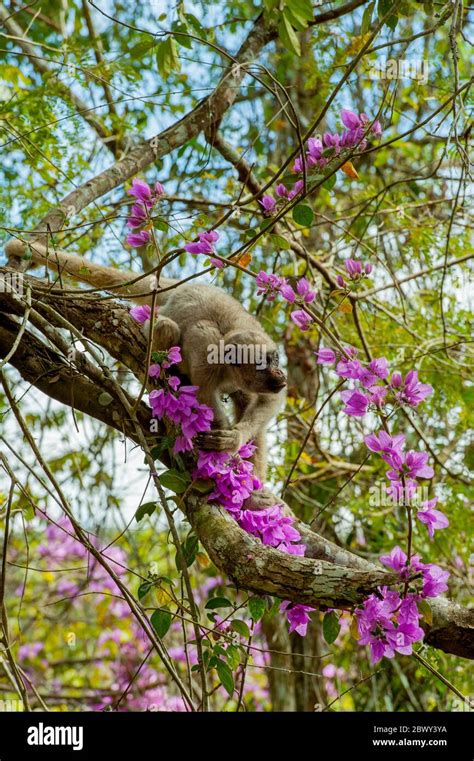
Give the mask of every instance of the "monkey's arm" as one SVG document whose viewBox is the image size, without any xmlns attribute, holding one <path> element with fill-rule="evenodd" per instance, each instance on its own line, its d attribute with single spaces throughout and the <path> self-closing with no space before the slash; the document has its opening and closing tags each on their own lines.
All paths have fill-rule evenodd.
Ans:
<svg viewBox="0 0 474 761">
<path fill-rule="evenodd" d="M 156 288 L 156 275 L 141 276 L 129 270 L 125 271 L 103 265 L 99 265 L 81 257 L 56 249 L 49 249 L 39 242 L 35 241 L 29 244 L 32 256 L 32 261 L 36 264 L 42 264 L 65 276 L 68 276 L 103 290 L 112 290 L 119 297 L 132 299 L 138 303 L 151 303 L 152 293 Z M 4 248 L 9 260 L 23 257 L 25 253 L 25 245 L 21 240 L 11 239 Z M 176 281 L 160 277 L 160 287 L 166 288 L 177 283 Z M 158 295 L 157 304 L 163 303 L 163 299 Z"/>
<path fill-rule="evenodd" d="M 262 438 L 260 434 L 264 432 L 270 420 L 276 415 L 283 403 L 285 396 L 283 391 L 277 394 L 252 394 L 248 404 L 243 411 L 240 417 L 231 430 L 214 430 L 200 435 L 198 439 L 198 447 L 206 449 L 237 451 L 243 444 L 252 439 L 260 439 L 260 447 Z"/>
</svg>

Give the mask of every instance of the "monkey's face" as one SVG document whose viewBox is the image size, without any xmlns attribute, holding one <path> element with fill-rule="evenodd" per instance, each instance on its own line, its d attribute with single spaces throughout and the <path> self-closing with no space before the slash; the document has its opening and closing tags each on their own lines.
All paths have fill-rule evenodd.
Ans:
<svg viewBox="0 0 474 761">
<path fill-rule="evenodd" d="M 287 380 L 285 375 L 279 366 L 279 359 L 277 351 L 266 351 L 260 361 L 254 363 L 232 364 L 232 370 L 239 387 L 244 391 L 250 391 L 256 393 L 277 394 L 285 387 Z"/>
</svg>

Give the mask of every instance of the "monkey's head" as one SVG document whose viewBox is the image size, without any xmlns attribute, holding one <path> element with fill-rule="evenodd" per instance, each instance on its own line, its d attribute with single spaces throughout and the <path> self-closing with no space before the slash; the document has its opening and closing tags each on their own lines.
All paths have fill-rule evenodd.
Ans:
<svg viewBox="0 0 474 761">
<path fill-rule="evenodd" d="M 222 349 L 223 364 L 228 367 L 236 384 L 241 390 L 262 393 L 278 394 L 285 386 L 288 380 L 279 366 L 279 359 L 277 347 L 265 334 L 250 330 L 230 332 L 225 336 Z"/>
</svg>

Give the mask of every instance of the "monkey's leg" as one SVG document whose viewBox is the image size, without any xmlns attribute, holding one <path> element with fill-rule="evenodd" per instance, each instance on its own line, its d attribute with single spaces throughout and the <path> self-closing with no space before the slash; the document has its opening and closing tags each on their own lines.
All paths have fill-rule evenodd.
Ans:
<svg viewBox="0 0 474 761">
<path fill-rule="evenodd" d="M 179 345 L 181 336 L 180 329 L 176 322 L 165 316 L 157 315 L 154 320 L 152 342 L 152 351 L 162 351 L 170 349 L 173 346 Z M 146 338 L 149 339 L 150 327 L 151 321 L 147 320 L 143 326 L 143 332 Z"/>
</svg>

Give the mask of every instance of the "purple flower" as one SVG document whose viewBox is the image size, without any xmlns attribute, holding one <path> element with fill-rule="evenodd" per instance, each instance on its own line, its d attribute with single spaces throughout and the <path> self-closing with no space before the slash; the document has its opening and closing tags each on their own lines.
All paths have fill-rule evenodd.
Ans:
<svg viewBox="0 0 474 761">
<path fill-rule="evenodd" d="M 284 283 L 280 289 L 280 292 L 284 299 L 290 303 L 294 303 L 296 299 L 296 294 L 290 284 Z"/>
<path fill-rule="evenodd" d="M 264 214 L 269 216 L 272 215 L 275 210 L 276 206 L 276 200 L 272 196 L 268 195 L 264 195 L 259 201 L 264 210 Z"/>
<path fill-rule="evenodd" d="M 297 196 L 303 190 L 304 186 L 304 181 L 302 180 L 298 180 L 293 186 L 292 190 L 288 193 L 288 200 L 291 200 Z"/>
<path fill-rule="evenodd" d="M 342 109 L 341 114 L 341 120 L 345 127 L 346 127 L 350 130 L 354 130 L 362 126 L 361 118 L 355 113 L 347 109 Z"/>
<path fill-rule="evenodd" d="M 306 636 L 308 623 L 310 619 L 309 613 L 315 610 L 315 609 L 309 606 L 301 604 L 295 604 L 288 601 L 281 602 L 280 609 L 281 612 L 286 612 L 289 624 L 290 624 L 289 632 L 291 633 L 295 631 L 302 636 Z"/>
<path fill-rule="evenodd" d="M 350 258 L 345 261 L 345 266 L 348 273 L 351 277 L 356 276 L 361 274 L 362 270 L 362 265 L 360 261 Z"/>
<path fill-rule="evenodd" d="M 275 188 L 275 192 L 278 197 L 283 198 L 288 198 L 289 191 L 283 183 L 279 183 Z"/>
<path fill-rule="evenodd" d="M 134 228 L 139 227 L 146 222 L 147 218 L 146 210 L 144 208 L 141 204 L 136 203 L 132 206 L 129 218 L 127 222 L 127 226 Z"/>
<path fill-rule="evenodd" d="M 305 303 L 311 303 L 316 297 L 316 292 L 312 290 L 309 283 L 306 278 L 301 278 L 296 285 L 297 289 L 298 295 L 302 298 Z"/>
<path fill-rule="evenodd" d="M 266 295 L 268 301 L 273 301 L 278 293 L 279 293 L 281 288 L 285 283 L 284 279 L 275 274 L 268 274 L 264 271 L 260 271 L 257 275 L 256 279 L 257 287 L 257 295 Z"/>
<path fill-rule="evenodd" d="M 372 134 L 376 137 L 380 137 L 382 133 L 382 129 L 381 124 L 379 120 L 375 120 L 372 125 L 371 130 Z"/>
<path fill-rule="evenodd" d="M 388 567 L 401 574 L 402 572 L 406 571 L 407 565 L 407 556 L 403 550 L 399 546 L 395 546 L 391 551 L 389 555 L 384 555 L 380 557 L 380 562 Z"/>
<path fill-rule="evenodd" d="M 152 193 L 151 189 L 147 183 L 139 179 L 135 178 L 132 182 L 132 187 L 126 192 L 130 195 L 135 197 L 139 201 L 144 204 L 149 208 L 153 205 L 152 197 Z"/>
<path fill-rule="evenodd" d="M 336 133 L 332 134 L 326 131 L 323 136 L 323 142 L 325 147 L 330 148 L 334 148 L 337 154 L 340 149 L 340 136 Z"/>
<path fill-rule="evenodd" d="M 147 303 L 143 305 L 135 306 L 130 309 L 129 313 L 133 319 L 142 324 L 149 320 L 151 316 L 151 307 Z"/>
<path fill-rule="evenodd" d="M 387 472 L 388 478 L 392 480 L 398 480 L 401 474 L 408 478 L 432 478 L 434 474 L 433 468 L 427 464 L 428 458 L 428 453 L 424 452 L 418 452 L 411 450 L 406 453 L 394 453 L 387 457 L 387 462 L 392 466 L 393 470 Z"/>
<path fill-rule="evenodd" d="M 367 262 L 364 267 L 364 268 L 366 275 L 368 275 L 372 272 L 373 268 L 372 264 L 369 262 Z"/>
<path fill-rule="evenodd" d="M 317 358 L 317 364 L 333 364 L 336 360 L 336 354 L 332 349 L 328 348 L 320 348 L 315 354 Z"/>
<path fill-rule="evenodd" d="M 302 310 L 298 310 L 291 312 L 290 317 L 293 322 L 304 332 L 309 329 L 310 325 L 313 321 L 313 318 L 304 311 Z"/>
<path fill-rule="evenodd" d="M 261 539 L 262 543 L 276 548 L 285 545 L 300 541 L 301 536 L 297 530 L 292 527 L 295 518 L 283 515 L 281 505 L 277 505 L 263 510 L 254 511 L 252 510 L 243 510 L 239 520 L 241 527 L 249 533 L 257 536 Z"/>
<path fill-rule="evenodd" d="M 436 597 L 449 589 L 446 582 L 449 577 L 449 572 L 443 570 L 438 566 L 433 564 L 427 565 L 423 573 L 424 581 L 422 595 L 424 597 Z"/>
<path fill-rule="evenodd" d="M 384 460 L 389 461 L 387 458 L 389 458 L 395 454 L 401 456 L 405 443 L 405 436 L 401 434 L 396 435 L 392 437 L 384 431 L 382 430 L 377 434 L 372 434 L 365 436 L 364 440 L 366 445 L 370 451 L 380 453 Z"/>
<path fill-rule="evenodd" d="M 436 496 L 434 498 L 423 503 L 422 502 L 424 509 L 417 512 L 417 517 L 422 523 L 426 524 L 430 538 L 433 538 L 435 530 L 446 528 L 449 524 L 449 520 L 444 513 L 434 508 L 437 503 L 438 499 Z"/>
<path fill-rule="evenodd" d="M 412 407 L 416 407 L 428 396 L 433 392 L 432 386 L 428 384 L 419 383 L 417 371 L 411 370 L 406 376 L 404 382 L 400 373 L 393 373 L 391 383 L 392 388 L 396 390 L 395 395 L 401 404 L 406 403 Z"/>
<path fill-rule="evenodd" d="M 155 378 L 160 376 L 161 371 L 161 367 L 158 363 L 154 363 L 152 364 L 151 364 L 148 370 L 148 375 Z"/>
<path fill-rule="evenodd" d="M 381 379 L 384 379 L 388 377 L 388 363 L 385 357 L 383 357 L 376 359 L 372 360 L 369 364 L 369 369 L 376 375 Z"/>
<path fill-rule="evenodd" d="M 319 138 L 309 138 L 308 143 L 308 153 L 309 157 L 314 158 L 312 159 L 319 160 L 322 156 L 323 148 L 323 144 Z"/>
<path fill-rule="evenodd" d="M 347 390 L 341 392 L 341 397 L 345 404 L 346 405 L 343 410 L 344 413 L 350 416 L 360 417 L 366 414 L 369 402 L 368 398 L 363 394 L 357 390 Z"/>
<path fill-rule="evenodd" d="M 338 274 L 335 279 L 337 284 L 340 288 L 345 288 L 346 286 L 346 284 L 342 275 Z"/>
<path fill-rule="evenodd" d="M 336 369 L 336 373 L 341 377 L 349 379 L 358 380 L 363 371 L 362 365 L 359 361 L 354 359 L 350 360 L 343 359 L 337 364 Z"/>
<path fill-rule="evenodd" d="M 187 252 L 194 254 L 214 254 L 214 243 L 219 239 L 219 234 L 215 231 L 208 231 L 198 235 L 199 240 L 196 242 L 192 242 L 185 245 L 184 248 Z"/>
<path fill-rule="evenodd" d="M 137 233 L 131 233 L 127 235 L 126 240 L 127 244 L 133 247 L 139 247 L 144 245 L 148 243 L 150 239 L 150 235 L 148 231 L 144 230 Z"/>
<path fill-rule="evenodd" d="M 301 156 L 300 156 L 296 158 L 292 168 L 293 172 L 298 173 L 302 172 L 303 170 L 303 161 Z"/>
<path fill-rule="evenodd" d="M 135 198 L 148 209 L 151 209 L 165 192 L 163 186 L 158 182 L 155 183 L 153 191 L 147 183 L 142 180 L 135 178 L 132 182 L 132 187 L 126 192 Z"/>
</svg>

